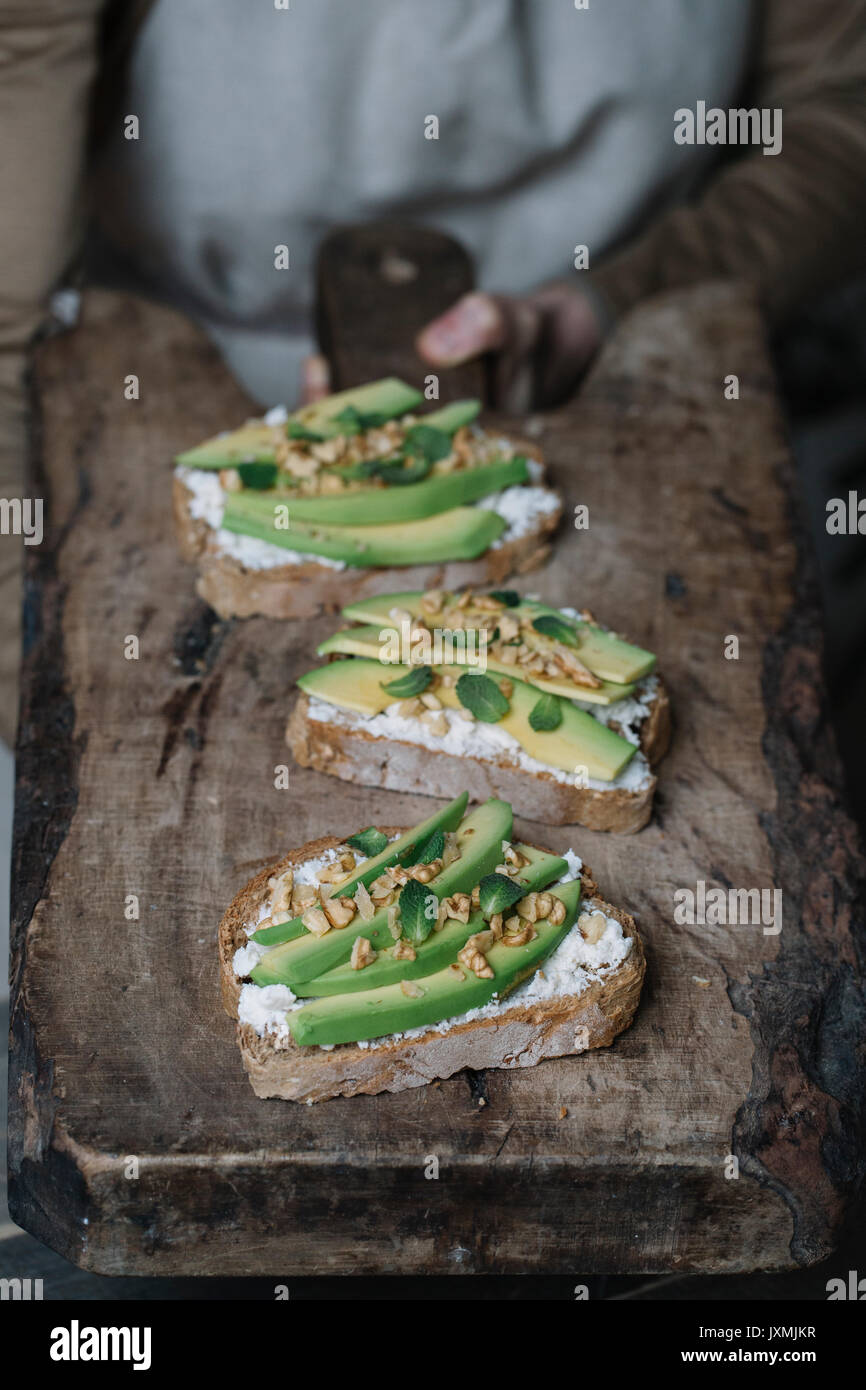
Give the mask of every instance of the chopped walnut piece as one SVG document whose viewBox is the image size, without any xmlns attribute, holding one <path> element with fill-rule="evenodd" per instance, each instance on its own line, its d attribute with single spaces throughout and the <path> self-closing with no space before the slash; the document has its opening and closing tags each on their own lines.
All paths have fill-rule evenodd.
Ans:
<svg viewBox="0 0 866 1390">
<path fill-rule="evenodd" d="M 397 705 L 397 714 L 402 717 L 409 718 L 417 717 L 421 713 L 424 707 L 416 696 L 409 698 L 400 700 Z"/>
<path fill-rule="evenodd" d="M 387 874 L 383 874 L 373 881 L 369 888 L 370 893 L 374 902 L 382 902 L 389 897 L 393 891 L 394 885 L 393 881 Z"/>
<path fill-rule="evenodd" d="M 346 848 L 340 850 L 339 863 L 344 870 L 353 870 L 356 866 L 356 856 L 350 849 Z"/>
<path fill-rule="evenodd" d="M 480 885 L 475 885 L 471 892 L 470 898 L 473 908 L 478 908 L 480 905 Z"/>
<path fill-rule="evenodd" d="M 491 916 L 488 922 L 488 930 L 492 933 L 495 940 L 501 939 L 503 934 L 503 916 L 500 912 Z"/>
<path fill-rule="evenodd" d="M 442 609 L 444 601 L 444 593 L 440 590 L 431 590 L 424 594 L 421 601 L 421 606 L 423 611 L 431 615 L 438 614 Z"/>
<path fill-rule="evenodd" d="M 369 921 L 375 914 L 375 907 L 366 886 L 360 881 L 356 888 L 354 897 L 358 912 L 362 920 Z"/>
<path fill-rule="evenodd" d="M 387 908 L 387 923 L 389 932 L 394 940 L 399 940 L 402 932 L 402 928 L 399 916 L 399 903 L 394 903 Z"/>
<path fill-rule="evenodd" d="M 510 699 L 513 695 L 514 689 L 513 683 L 509 678 L 501 677 L 498 682 L 500 691 L 506 699 Z"/>
<path fill-rule="evenodd" d="M 483 612 L 500 612 L 505 606 L 501 600 L 491 595 L 477 595 L 474 600 L 473 606 L 477 609 Z"/>
<path fill-rule="evenodd" d="M 550 924 L 556 926 L 560 925 L 565 921 L 566 915 L 566 909 L 565 904 L 561 899 L 554 897 L 553 905 L 548 915 L 548 920 Z"/>
<path fill-rule="evenodd" d="M 321 467 L 319 461 L 311 455 L 303 453 L 298 450 L 290 449 L 287 454 L 283 463 L 283 467 L 296 478 L 307 479 L 315 477 Z"/>
<path fill-rule="evenodd" d="M 403 886 L 408 881 L 411 875 L 411 871 L 403 866 L 397 865 L 391 865 L 385 871 L 384 877 L 390 884 L 392 888 L 394 885 Z M 382 880 L 375 880 L 378 883 Z"/>
<path fill-rule="evenodd" d="M 407 940 L 401 936 L 397 941 L 391 953 L 395 960 L 405 960 L 412 961 L 416 959 L 416 952 L 414 946 Z"/>
<path fill-rule="evenodd" d="M 487 961 L 485 953 L 493 945 L 495 938 L 492 931 L 488 930 L 473 934 L 468 940 L 458 955 L 458 961 L 471 971 L 479 978 L 493 978 L 494 973 Z"/>
<path fill-rule="evenodd" d="M 334 928 L 341 929 L 348 925 L 356 913 L 356 906 L 353 898 L 345 896 L 338 898 L 332 897 L 323 903 L 322 911 Z"/>
<path fill-rule="evenodd" d="M 421 716 L 422 720 L 425 724 L 436 737 L 445 737 L 449 731 L 449 725 L 446 716 L 440 711 L 436 711 L 429 709 Z"/>
<path fill-rule="evenodd" d="M 420 864 L 413 866 L 409 871 L 410 877 L 423 884 L 428 883 L 441 872 L 443 862 L 441 858 L 437 858 L 428 864 Z"/>
<path fill-rule="evenodd" d="M 471 912 L 471 900 L 470 895 L 463 893 L 457 893 L 443 900 L 442 906 L 445 910 L 445 917 L 464 923 L 468 923 Z"/>
<path fill-rule="evenodd" d="M 291 902 L 293 883 L 293 872 L 291 867 L 278 877 L 271 877 L 268 881 L 268 886 L 271 891 L 271 899 L 270 904 L 272 912 L 288 910 Z"/>
<path fill-rule="evenodd" d="M 521 922 L 522 930 L 507 932 L 502 938 L 502 945 L 509 947 L 516 947 L 524 945 L 533 940 L 536 935 L 535 929 L 530 922 Z"/>
<path fill-rule="evenodd" d="M 511 845 L 504 846 L 504 858 L 510 864 L 518 868 L 523 867 L 530 862 L 524 855 Z"/>
<path fill-rule="evenodd" d="M 425 990 L 411 980 L 402 980 L 400 986 L 402 993 L 410 998 L 418 998 L 424 995 Z"/>
<path fill-rule="evenodd" d="M 551 894 L 546 892 L 542 892 L 537 895 L 536 903 L 537 915 L 536 920 L 545 920 L 548 916 L 552 908 L 554 900 Z"/>
<path fill-rule="evenodd" d="M 237 492 L 241 491 L 243 486 L 241 476 L 238 470 L 234 468 L 227 468 L 219 471 L 219 482 L 224 491 L 229 492 Z"/>
<path fill-rule="evenodd" d="M 519 916 L 525 920 L 531 922 L 538 920 L 538 913 L 537 904 L 538 894 L 535 892 L 531 892 L 518 902 L 516 906 L 516 910 Z"/>
<path fill-rule="evenodd" d="M 346 879 L 349 875 L 347 871 L 342 865 L 338 860 L 318 870 L 317 879 L 320 884 L 338 884 Z"/>
<path fill-rule="evenodd" d="M 607 922 L 604 914 L 598 911 L 581 913 L 578 919 L 578 926 L 581 933 L 588 944 L 596 944 L 606 932 Z"/>
<path fill-rule="evenodd" d="M 331 925 L 321 908 L 311 907 L 303 913 L 301 919 L 305 927 L 316 936 L 323 936 L 331 929 Z"/>
<path fill-rule="evenodd" d="M 427 690 L 421 694 L 420 698 L 422 703 L 428 710 L 437 711 L 442 709 L 442 704 L 440 699 L 431 691 Z"/>
<path fill-rule="evenodd" d="M 472 601 L 473 596 L 471 590 L 466 590 L 457 598 L 456 607 L 460 610 L 464 610 L 469 606 Z"/>
<path fill-rule="evenodd" d="M 350 960 L 351 969 L 360 970 L 375 961 L 377 954 L 369 940 L 363 936 L 359 936 L 354 940 Z"/>
<path fill-rule="evenodd" d="M 312 884 L 298 884 L 293 888 L 291 900 L 291 907 L 295 915 L 299 915 L 316 902 L 317 894 Z"/>
<path fill-rule="evenodd" d="M 464 972 L 458 964 L 454 962 L 449 964 L 449 969 L 457 975 L 461 980 L 465 980 L 466 977 Z"/>
<path fill-rule="evenodd" d="M 518 636 L 520 628 L 518 620 L 512 615 L 507 613 L 503 613 L 499 620 L 500 639 L 504 642 L 509 642 Z"/>
</svg>

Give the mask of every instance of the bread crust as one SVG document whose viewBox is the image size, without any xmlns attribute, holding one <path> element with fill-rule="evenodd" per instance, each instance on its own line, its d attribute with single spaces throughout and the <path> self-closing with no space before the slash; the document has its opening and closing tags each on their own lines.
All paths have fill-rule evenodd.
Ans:
<svg viewBox="0 0 866 1390">
<path fill-rule="evenodd" d="M 293 707 L 286 729 L 286 741 L 297 763 L 354 783 L 447 798 L 456 796 L 467 784 L 467 762 L 471 767 L 471 783 L 479 800 L 494 795 L 510 802 L 518 815 L 531 821 L 559 825 L 579 824 L 593 830 L 629 834 L 638 832 L 650 819 L 656 783 L 654 775 L 641 790 L 587 788 L 561 782 L 551 774 L 526 771 L 506 761 L 497 762 L 472 759 L 401 740 L 390 739 L 309 717 L 309 698 L 302 692 Z M 664 755 L 670 741 L 671 725 L 669 698 L 661 681 L 640 732 L 641 747 L 651 765 Z"/>
<path fill-rule="evenodd" d="M 433 1027 L 422 1038 L 404 1038 L 374 1047 L 345 1044 L 329 1049 L 299 1047 L 292 1039 L 260 1038 L 249 1024 L 237 1023 L 237 1040 L 248 1077 L 257 1096 L 312 1103 L 340 1096 L 402 1091 L 448 1077 L 463 1069 L 530 1067 L 547 1058 L 571 1055 L 608 1044 L 633 1021 L 645 973 L 645 955 L 633 917 L 601 900 L 590 870 L 585 865 L 581 877 L 584 902 L 617 919 L 634 944 L 626 960 L 606 979 L 592 983 L 581 995 L 559 997 L 509 1009 L 497 1017 L 458 1024 L 442 1035 Z M 268 893 L 268 878 L 342 843 L 334 836 L 313 840 L 257 873 L 237 895 L 219 923 L 219 949 L 222 997 L 227 1013 L 237 1020 L 240 986 L 232 967 L 233 952 L 246 942 L 245 924 L 253 918 Z M 381 827 L 386 834 L 399 833 L 397 828 Z"/>
<path fill-rule="evenodd" d="M 344 605 L 394 590 L 458 589 L 468 586 L 501 583 L 511 575 L 529 573 L 546 563 L 551 551 L 551 537 L 560 522 L 562 507 L 539 518 L 531 531 L 473 560 L 403 567 L 334 569 L 316 562 L 280 565 L 269 569 L 249 569 L 219 549 L 213 529 L 190 513 L 192 494 L 178 474 L 173 475 L 173 517 L 182 558 L 198 567 L 196 592 L 223 618 L 261 615 L 281 619 L 298 619 L 339 611 Z M 524 452 L 537 457 L 537 449 L 517 440 Z"/>
</svg>

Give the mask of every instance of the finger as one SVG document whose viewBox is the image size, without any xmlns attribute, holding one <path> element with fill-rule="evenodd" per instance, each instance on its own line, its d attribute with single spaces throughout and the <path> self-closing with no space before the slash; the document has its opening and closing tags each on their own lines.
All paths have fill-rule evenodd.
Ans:
<svg viewBox="0 0 866 1390">
<path fill-rule="evenodd" d="M 501 348 L 506 339 L 507 327 L 501 300 L 480 292 L 476 292 L 464 296 L 444 314 L 427 325 L 418 336 L 416 345 L 420 355 L 433 365 L 447 366 L 456 365 L 487 352 Z"/>
<path fill-rule="evenodd" d="M 542 331 L 542 314 L 530 300 L 519 298 L 499 300 L 506 330 L 503 349 L 494 360 L 491 385 L 492 403 L 499 408 L 514 414 L 524 413 L 533 407 L 536 392 L 537 358 Z"/>
<path fill-rule="evenodd" d="M 303 361 L 301 369 L 301 404 L 306 405 L 316 401 L 329 394 L 330 390 L 330 369 L 327 359 L 323 356 L 317 354 L 306 357 Z"/>
</svg>

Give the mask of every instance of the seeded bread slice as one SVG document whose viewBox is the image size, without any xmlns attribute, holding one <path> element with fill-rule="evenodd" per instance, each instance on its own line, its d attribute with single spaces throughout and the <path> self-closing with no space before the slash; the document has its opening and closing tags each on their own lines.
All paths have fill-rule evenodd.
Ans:
<svg viewBox="0 0 866 1390">
<path fill-rule="evenodd" d="M 196 591 L 222 618 L 260 615 L 282 619 L 301 619 L 339 610 L 347 604 L 394 590 L 457 589 L 501 583 L 511 575 L 528 573 L 542 566 L 550 556 L 552 535 L 560 522 L 561 507 L 537 518 L 535 524 L 520 537 L 488 550 L 475 560 L 392 568 L 334 568 L 310 558 L 308 562 L 281 565 L 265 569 L 249 569 L 222 549 L 213 528 L 191 513 L 192 494 L 180 476 L 173 476 L 173 512 L 179 547 L 184 559 L 198 568 Z M 537 449 L 517 440 L 523 452 L 537 458 Z"/>
<path fill-rule="evenodd" d="M 478 799 L 494 796 L 511 802 L 516 814 L 533 821 L 557 825 L 578 824 L 593 830 L 630 834 L 641 829 L 651 817 L 656 778 L 652 775 L 640 789 L 581 787 L 558 780 L 552 773 L 527 771 L 507 761 L 490 761 L 447 753 L 407 741 L 387 738 L 336 722 L 311 719 L 309 698 L 302 693 L 293 707 L 286 730 L 286 741 L 297 763 L 357 784 L 451 799 L 470 783 Z M 672 728 L 668 695 L 660 680 L 640 730 L 640 746 L 651 766 L 661 760 L 668 747 Z"/>
<path fill-rule="evenodd" d="M 628 956 L 608 977 L 591 983 L 580 995 L 564 995 L 511 1008 L 496 1017 L 457 1024 L 444 1034 L 434 1026 L 423 1036 L 369 1045 L 345 1044 L 329 1049 L 300 1047 L 291 1038 L 259 1037 L 250 1024 L 237 1023 L 237 1040 L 250 1082 L 258 1097 L 314 1102 L 336 1097 L 402 1091 L 448 1077 L 463 1069 L 530 1067 L 547 1058 L 575 1055 L 592 1048 L 607 1046 L 633 1021 L 645 973 L 643 945 L 632 916 L 602 901 L 590 871 L 585 865 L 582 874 L 582 903 L 618 920 L 633 944 Z M 246 942 L 245 924 L 254 920 L 268 893 L 268 879 L 341 843 L 333 836 L 312 841 L 257 874 L 236 896 L 219 925 L 219 944 L 222 996 L 227 1013 L 236 1020 L 241 985 L 232 968 L 234 952 Z M 381 827 L 386 834 L 399 833 L 393 828 Z"/>
</svg>

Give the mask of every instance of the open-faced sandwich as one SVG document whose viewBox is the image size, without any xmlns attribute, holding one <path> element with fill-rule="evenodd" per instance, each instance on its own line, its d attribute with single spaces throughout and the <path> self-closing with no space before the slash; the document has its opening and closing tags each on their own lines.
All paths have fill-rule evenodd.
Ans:
<svg viewBox="0 0 866 1390">
<path fill-rule="evenodd" d="M 556 609 L 509 591 L 455 593 L 438 589 L 377 596 L 351 603 L 342 612 L 352 623 L 323 642 L 317 651 L 327 662 L 299 678 L 301 692 L 287 726 L 287 741 L 297 762 L 359 784 L 446 797 L 470 782 L 479 794 L 505 797 L 519 814 L 536 821 L 631 833 L 650 819 L 656 780 L 651 768 L 665 753 L 670 737 L 669 703 L 651 652 L 631 644 L 599 625 L 590 613 Z"/>
<path fill-rule="evenodd" d="M 232 902 L 219 927 L 223 1003 L 237 1022 L 237 1037 L 246 1069 L 257 1096 L 308 1101 L 416 1087 L 466 1068 L 519 1067 L 609 1044 L 634 1016 L 644 975 L 644 951 L 632 917 L 602 901 L 588 871 L 571 849 L 561 856 L 512 838 L 512 807 L 493 798 L 466 815 L 466 793 L 408 832 L 370 827 L 342 840 L 329 836 L 292 851 L 251 880 Z"/>
<path fill-rule="evenodd" d="M 423 394 L 395 378 L 332 395 L 289 416 L 281 408 L 179 455 L 175 460 L 174 511 L 182 553 L 199 567 L 198 592 L 222 617 L 261 614 L 282 618 L 305 617 L 395 587 L 397 570 L 404 585 L 494 583 L 543 563 L 562 509 L 558 493 L 542 485 L 543 468 L 535 449 L 478 425 L 479 401 L 458 401 L 419 415 Z"/>
</svg>

